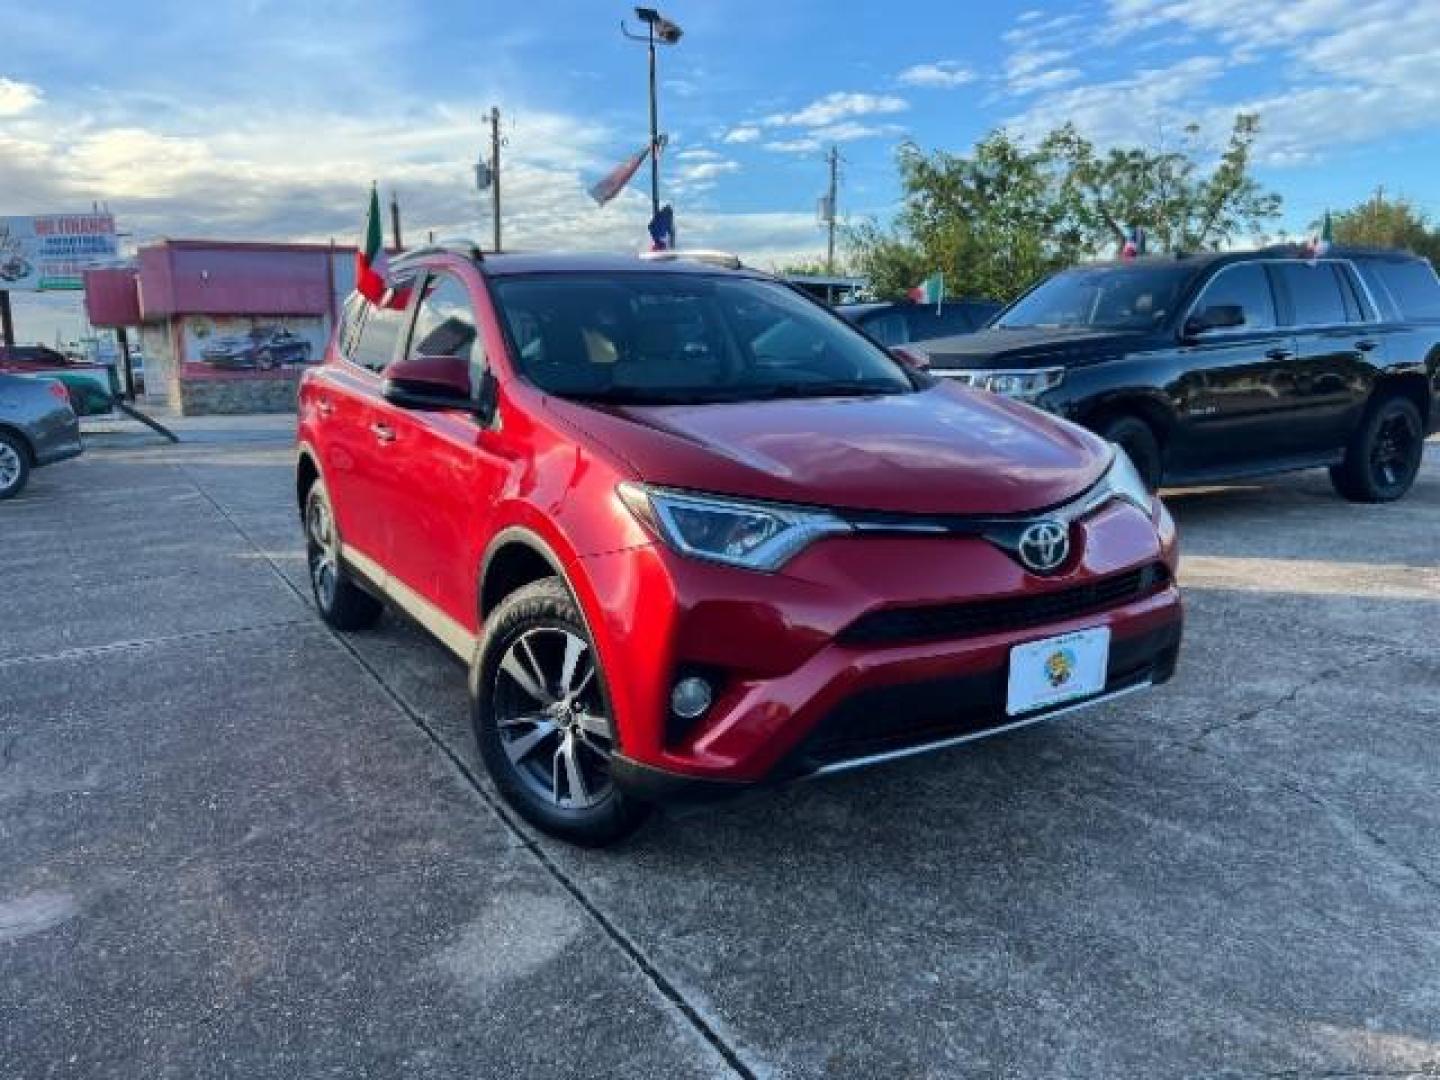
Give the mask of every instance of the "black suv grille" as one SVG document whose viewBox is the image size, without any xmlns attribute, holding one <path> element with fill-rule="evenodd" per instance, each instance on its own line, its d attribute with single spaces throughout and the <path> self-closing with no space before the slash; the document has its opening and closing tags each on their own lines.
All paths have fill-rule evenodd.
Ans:
<svg viewBox="0 0 1440 1080">
<path fill-rule="evenodd" d="M 1053 592 L 955 604 L 880 610 L 861 617 L 840 633 L 838 642 L 848 645 L 875 645 L 970 637 L 990 633 L 1018 630 L 1092 613 L 1127 603 L 1159 590 L 1169 580 L 1166 566 L 1156 562 L 1137 570 Z"/>
</svg>

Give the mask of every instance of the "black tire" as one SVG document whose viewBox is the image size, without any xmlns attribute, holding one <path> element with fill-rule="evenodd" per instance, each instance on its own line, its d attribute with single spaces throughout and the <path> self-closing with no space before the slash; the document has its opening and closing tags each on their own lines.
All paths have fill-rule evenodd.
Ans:
<svg viewBox="0 0 1440 1080">
<path fill-rule="evenodd" d="M 31 466 L 28 446 L 15 436 L 0 430 L 0 501 L 17 496 L 24 490 L 28 482 Z"/>
<path fill-rule="evenodd" d="M 1105 438 L 1124 449 L 1141 477 L 1152 491 L 1159 488 L 1163 479 L 1163 459 L 1160 443 L 1154 431 L 1146 421 L 1133 416 L 1123 416 L 1114 419 L 1104 426 L 1101 433 Z"/>
<path fill-rule="evenodd" d="M 360 631 L 373 626 L 383 613 L 383 605 L 355 582 L 339 558 L 339 539 L 327 494 L 318 479 L 307 492 L 303 524 L 306 536 L 307 562 L 313 598 L 323 620 L 334 629 L 344 632 Z"/>
<path fill-rule="evenodd" d="M 609 719 L 613 715 L 606 683 L 580 612 L 564 583 L 555 577 L 525 585 L 504 599 L 486 621 L 486 631 L 471 666 L 472 714 L 479 752 L 493 781 L 506 802 L 527 821 L 544 832 L 582 846 L 599 847 L 620 841 L 640 826 L 652 808 L 619 790 L 610 775 L 607 757 L 619 747 Z"/>
<path fill-rule="evenodd" d="M 1374 401 L 1348 444 L 1341 464 L 1329 470 L 1334 489 L 1347 500 L 1365 503 L 1389 502 L 1403 497 L 1412 487 L 1423 460 L 1425 434 L 1421 414 L 1414 402 L 1405 396 L 1391 395 Z"/>
</svg>

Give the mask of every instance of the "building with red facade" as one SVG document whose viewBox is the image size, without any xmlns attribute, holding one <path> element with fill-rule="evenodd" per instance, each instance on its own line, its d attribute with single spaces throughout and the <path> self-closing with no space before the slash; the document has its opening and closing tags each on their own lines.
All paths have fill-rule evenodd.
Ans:
<svg viewBox="0 0 1440 1080">
<path fill-rule="evenodd" d="M 140 248 L 136 268 L 87 271 L 85 309 L 96 327 L 137 327 L 144 358 L 144 401 L 185 414 L 291 411 L 294 407 L 297 382 L 305 366 L 320 360 L 342 300 L 354 286 L 354 248 L 330 245 L 170 240 Z"/>
</svg>

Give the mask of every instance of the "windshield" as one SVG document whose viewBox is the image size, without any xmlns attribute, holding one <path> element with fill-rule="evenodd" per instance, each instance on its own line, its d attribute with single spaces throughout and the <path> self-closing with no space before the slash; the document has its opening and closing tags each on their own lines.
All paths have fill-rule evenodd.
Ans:
<svg viewBox="0 0 1440 1080">
<path fill-rule="evenodd" d="M 574 275 L 503 278 L 495 282 L 495 294 L 525 377 L 548 392 L 577 399 L 656 404 L 908 392 L 914 386 L 893 358 L 838 319 L 779 283 L 756 279 L 695 275 L 630 273 L 606 277 Z"/>
<path fill-rule="evenodd" d="M 1001 328 L 1054 328 L 1155 329 L 1171 317 L 1194 270 L 1188 266 L 1136 266 L 1124 267 L 1110 266 L 1076 267 L 1053 276 L 1020 300 L 994 324 Z"/>
</svg>

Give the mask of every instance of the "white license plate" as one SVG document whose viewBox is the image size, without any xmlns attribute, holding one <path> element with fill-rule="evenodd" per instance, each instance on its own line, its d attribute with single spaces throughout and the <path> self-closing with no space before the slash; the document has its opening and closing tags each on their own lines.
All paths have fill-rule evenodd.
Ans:
<svg viewBox="0 0 1440 1080">
<path fill-rule="evenodd" d="M 1007 715 L 1016 716 L 1061 703 L 1098 694 L 1104 689 L 1107 677 L 1110 639 L 1110 627 L 1099 627 L 1019 645 L 1011 648 L 1007 701 Z"/>
</svg>

